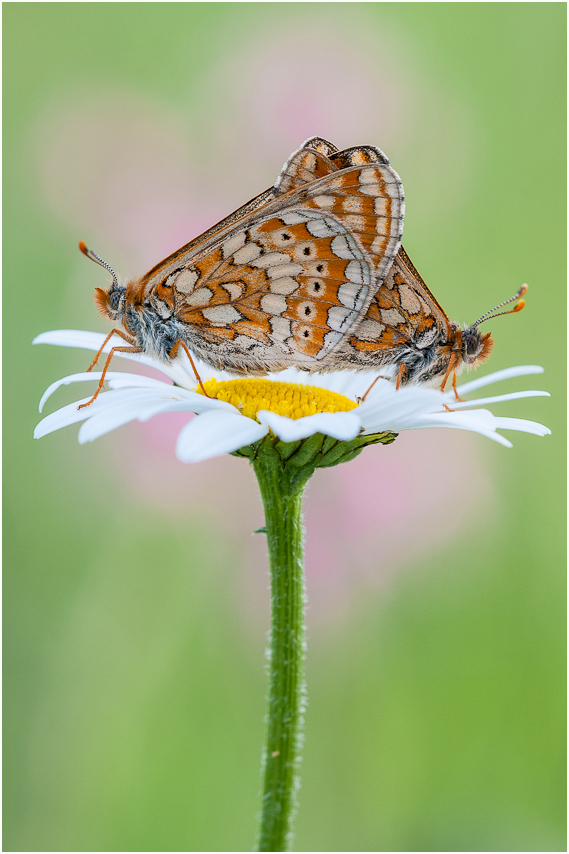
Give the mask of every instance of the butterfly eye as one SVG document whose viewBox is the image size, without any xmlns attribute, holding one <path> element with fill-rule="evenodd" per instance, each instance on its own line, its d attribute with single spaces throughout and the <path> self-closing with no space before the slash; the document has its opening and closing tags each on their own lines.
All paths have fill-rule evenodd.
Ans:
<svg viewBox="0 0 569 854">
<path fill-rule="evenodd" d="M 479 348 L 480 342 L 478 336 L 471 334 L 466 334 L 464 337 L 464 343 L 467 355 L 471 356 L 476 354 L 476 353 Z"/>
<path fill-rule="evenodd" d="M 119 307 L 122 297 L 124 293 L 124 287 L 119 289 L 113 289 L 109 296 L 109 304 L 112 309 L 116 311 Z"/>
</svg>

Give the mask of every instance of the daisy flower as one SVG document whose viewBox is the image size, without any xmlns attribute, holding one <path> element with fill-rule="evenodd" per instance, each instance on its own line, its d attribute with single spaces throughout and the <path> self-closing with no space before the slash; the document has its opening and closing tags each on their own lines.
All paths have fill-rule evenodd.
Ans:
<svg viewBox="0 0 569 854">
<path fill-rule="evenodd" d="M 117 358 L 131 359 L 162 372 L 162 380 L 127 372 L 109 371 L 106 376 L 110 390 L 102 393 L 90 406 L 79 409 L 79 405 L 90 401 L 90 395 L 51 413 L 37 425 L 33 436 L 40 438 L 56 430 L 83 421 L 78 437 L 80 443 L 89 442 L 131 421 L 146 421 L 158 413 L 186 411 L 198 415 L 179 432 L 176 453 L 181 462 L 195 462 L 241 449 L 254 444 L 271 432 L 284 443 L 297 442 L 319 433 L 344 443 L 359 439 L 363 446 L 374 436 L 424 428 L 453 428 L 477 432 L 507 447 L 512 445 L 498 430 L 520 431 L 542 436 L 550 433 L 547 427 L 532 421 L 495 415 L 481 406 L 525 397 L 548 396 L 546 391 L 520 391 L 457 402 L 453 391 L 445 392 L 421 386 L 407 386 L 396 391 L 392 381 L 381 378 L 366 392 L 377 377 L 377 372 L 338 371 L 319 375 L 291 368 L 260 378 L 238 378 L 195 361 L 208 397 L 199 387 L 187 357 L 182 352 L 175 361 L 166 364 L 145 355 L 121 353 Z M 74 347 L 97 351 L 104 340 L 104 334 L 74 330 L 59 330 L 39 334 L 32 343 Z M 458 387 L 460 397 L 497 382 L 544 371 L 541 367 L 529 365 L 509 368 L 473 380 Z M 67 376 L 51 384 L 40 401 L 40 410 L 60 386 L 100 380 L 101 372 L 84 372 Z M 120 341 L 113 337 L 104 349 L 106 353 Z"/>
<path fill-rule="evenodd" d="M 133 420 L 145 421 L 160 413 L 185 411 L 196 415 L 179 433 L 176 452 L 182 462 L 195 462 L 230 452 L 249 459 L 257 478 L 265 513 L 268 552 L 271 574 L 271 637 L 269 707 L 263 762 L 264 773 L 263 807 L 257 851 L 290 850 L 299 779 L 304 707 L 304 600 L 302 497 L 304 485 L 317 467 L 332 466 L 352 459 L 368 444 L 392 442 L 402 430 L 442 427 L 471 430 L 511 448 L 511 444 L 498 430 L 516 430 L 543 436 L 550 432 L 545 426 L 531 421 L 495 415 L 481 405 L 534 396 L 548 396 L 546 391 L 518 391 L 466 401 L 456 399 L 455 394 L 421 386 L 407 386 L 397 390 L 393 382 L 373 372 L 340 371 L 319 375 L 291 368 L 262 378 L 237 377 L 211 368 L 195 358 L 199 384 L 187 356 L 182 351 L 174 361 L 164 364 L 144 354 L 122 352 L 116 357 L 132 359 L 161 372 L 163 379 L 117 371 L 107 372 L 108 388 L 91 403 L 91 395 L 54 411 L 38 424 L 33 435 L 37 438 L 80 421 L 79 443 L 89 442 Z M 106 336 L 88 331 L 60 330 L 40 334 L 33 342 L 99 351 Z M 461 396 L 503 380 L 543 371 L 539 366 L 517 366 L 469 381 L 457 388 Z M 82 372 L 62 378 L 48 387 L 40 402 L 40 410 L 60 386 L 100 380 L 101 372 Z M 113 338 L 106 344 L 105 353 L 122 340 Z"/>
</svg>

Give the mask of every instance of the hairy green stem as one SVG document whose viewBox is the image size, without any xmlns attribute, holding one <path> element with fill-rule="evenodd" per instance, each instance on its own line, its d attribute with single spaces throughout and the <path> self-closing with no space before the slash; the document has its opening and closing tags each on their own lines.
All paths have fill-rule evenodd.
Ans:
<svg viewBox="0 0 569 854">
<path fill-rule="evenodd" d="M 367 445 L 392 443 L 398 434 L 384 433 L 361 435 L 350 441 L 343 441 L 321 434 L 315 434 L 305 439 L 284 443 L 271 434 L 254 445 L 244 447 L 235 452 L 236 456 L 247 458 L 253 466 L 259 483 L 266 521 L 265 527 L 256 530 L 267 534 L 271 577 L 271 626 L 270 671 L 266 741 L 263 756 L 263 790 L 257 851 L 289 851 L 292 843 L 301 757 L 304 702 L 304 681 L 303 670 L 305 654 L 303 544 L 302 496 L 305 485 L 315 469 L 334 466 L 358 456 Z"/>
<path fill-rule="evenodd" d="M 290 469 L 284 466 L 274 449 L 266 445 L 253 462 L 260 488 L 265 514 L 271 577 L 271 621 L 270 676 L 266 740 L 263 758 L 263 789 L 259 838 L 256 851 L 289 851 L 291 846 L 301 758 L 304 690 L 304 611 L 305 597 L 303 563 L 303 548 L 302 495 L 305 484 L 314 468 Z"/>
</svg>

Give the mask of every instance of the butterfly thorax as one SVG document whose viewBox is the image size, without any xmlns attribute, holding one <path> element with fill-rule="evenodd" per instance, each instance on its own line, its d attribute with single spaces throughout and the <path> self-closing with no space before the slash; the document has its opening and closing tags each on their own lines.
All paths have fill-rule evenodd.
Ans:
<svg viewBox="0 0 569 854">
<path fill-rule="evenodd" d="M 465 368 L 473 368 L 486 361 L 490 354 L 494 343 L 489 333 L 482 335 L 477 328 L 473 327 L 462 328 L 457 322 L 449 322 L 447 339 L 438 342 L 426 350 L 419 351 L 420 355 L 410 354 L 410 361 L 406 371 L 407 381 L 418 382 L 427 382 L 435 380 L 442 380 L 450 373 L 457 375 Z"/>
<path fill-rule="evenodd" d="M 175 316 L 173 295 L 163 288 L 159 289 L 155 288 L 145 296 L 140 282 L 134 281 L 123 287 L 114 286 L 108 291 L 97 289 L 95 299 L 100 312 L 115 324 L 122 324 L 127 333 L 133 337 L 133 343 L 149 355 L 167 362 L 170 353 L 177 340 L 184 337 L 184 327 Z"/>
<path fill-rule="evenodd" d="M 398 375 L 401 385 L 421 383 L 440 383 L 451 374 L 459 374 L 465 367 L 472 368 L 487 360 L 494 343 L 489 334 L 481 335 L 477 329 L 472 327 L 462 328 L 458 323 L 449 322 L 446 332 L 441 334 L 428 346 L 419 346 L 412 340 L 402 342 L 385 354 L 383 361 L 384 369 L 390 365 L 394 377 Z"/>
</svg>

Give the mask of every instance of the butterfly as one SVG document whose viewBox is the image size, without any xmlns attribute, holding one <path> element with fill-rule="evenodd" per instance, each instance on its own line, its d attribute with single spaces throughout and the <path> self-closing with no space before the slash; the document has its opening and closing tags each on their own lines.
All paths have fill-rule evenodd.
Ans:
<svg viewBox="0 0 569 854">
<path fill-rule="evenodd" d="M 144 277 L 120 285 L 112 268 L 81 241 L 80 251 L 112 273 L 113 282 L 108 291 L 97 287 L 94 298 L 100 312 L 116 324 L 88 370 L 92 370 L 110 337 L 116 333 L 130 345 L 110 350 L 93 401 L 103 387 L 104 376 L 115 352 L 142 352 L 165 361 L 174 359 L 181 348 L 185 351 L 201 384 L 191 353 L 209 365 L 238 374 L 259 375 L 293 366 L 310 371 L 387 369 L 399 385 L 441 379 L 441 387 L 464 366 L 474 366 L 488 358 L 493 344 L 490 334 L 482 335 L 477 327 L 500 307 L 519 299 L 527 286 L 465 329 L 449 319 L 416 270 L 401 244 L 404 214 L 404 195 L 401 180 L 380 148 L 366 145 L 340 150 L 321 137 L 312 137 L 289 157 L 274 185 L 155 266 Z M 525 303 L 521 299 L 512 310 L 500 314 L 519 311 Z"/>
</svg>

